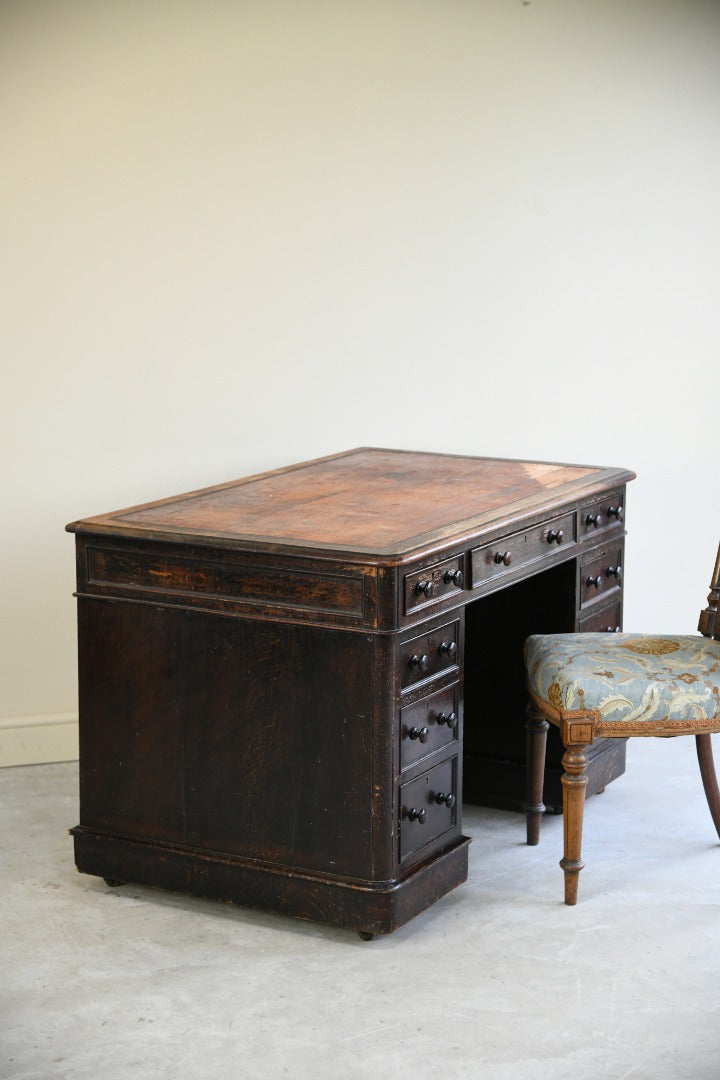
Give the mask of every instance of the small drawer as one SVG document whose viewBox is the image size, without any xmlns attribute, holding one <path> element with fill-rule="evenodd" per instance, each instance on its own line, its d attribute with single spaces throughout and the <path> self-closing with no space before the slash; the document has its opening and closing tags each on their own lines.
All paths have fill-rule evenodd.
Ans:
<svg viewBox="0 0 720 1080">
<path fill-rule="evenodd" d="M 624 524 L 625 516 L 624 491 L 619 490 L 582 507 L 578 510 L 578 539 L 585 539 L 612 527 Z"/>
<path fill-rule="evenodd" d="M 622 567 L 623 551 L 622 544 L 605 550 L 602 554 L 594 556 L 592 560 L 582 564 L 580 568 L 580 607 L 584 608 L 599 601 L 609 599 L 611 594 L 620 590 L 622 585 L 623 568 Z"/>
<path fill-rule="evenodd" d="M 622 601 L 619 600 L 607 607 L 603 607 L 600 611 L 593 611 L 579 620 L 578 626 L 579 632 L 618 632 L 622 630 Z"/>
<path fill-rule="evenodd" d="M 428 607 L 462 591 L 464 587 L 464 556 L 460 555 L 405 576 L 404 583 L 405 614 Z"/>
<path fill-rule="evenodd" d="M 456 826 L 458 819 L 457 758 L 453 757 L 400 787 L 399 808 L 399 854 L 402 861 Z"/>
<path fill-rule="evenodd" d="M 574 547 L 575 541 L 575 513 L 568 513 L 541 524 L 529 530 L 506 537 L 472 550 L 471 557 L 472 585 L 476 587 L 488 581 L 495 580 L 511 573 L 519 568 L 551 556 L 560 548 Z"/>
<path fill-rule="evenodd" d="M 459 645 L 459 620 L 403 642 L 399 648 L 400 684 L 403 689 L 420 682 L 448 669 L 457 666 Z"/>
<path fill-rule="evenodd" d="M 456 740 L 458 732 L 458 685 L 455 684 L 422 698 L 418 701 L 400 709 L 400 757 L 402 769 Z"/>
</svg>

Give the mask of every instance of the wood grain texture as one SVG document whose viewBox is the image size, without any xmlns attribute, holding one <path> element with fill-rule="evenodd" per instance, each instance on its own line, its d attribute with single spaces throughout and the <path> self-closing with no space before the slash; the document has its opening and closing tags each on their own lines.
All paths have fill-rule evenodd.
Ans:
<svg viewBox="0 0 720 1080">
<path fill-rule="evenodd" d="M 366 877 L 373 876 L 371 829 L 373 797 L 373 637 L 345 635 L 318 628 L 214 617 L 203 613 L 81 600 L 79 610 L 81 670 L 81 824 L 95 830 L 109 829 L 126 835 L 306 869 Z"/>
</svg>

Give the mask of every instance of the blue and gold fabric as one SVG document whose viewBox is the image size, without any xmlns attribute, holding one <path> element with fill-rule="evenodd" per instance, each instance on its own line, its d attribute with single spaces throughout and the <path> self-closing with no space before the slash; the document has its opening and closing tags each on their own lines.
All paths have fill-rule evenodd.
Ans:
<svg viewBox="0 0 720 1080">
<path fill-rule="evenodd" d="M 720 641 L 697 635 L 652 636 L 626 633 L 584 633 L 531 636 L 525 643 L 525 658 L 530 694 L 544 713 L 555 721 L 586 716 L 593 722 L 593 736 L 679 734 L 686 730 L 720 730 Z"/>
</svg>

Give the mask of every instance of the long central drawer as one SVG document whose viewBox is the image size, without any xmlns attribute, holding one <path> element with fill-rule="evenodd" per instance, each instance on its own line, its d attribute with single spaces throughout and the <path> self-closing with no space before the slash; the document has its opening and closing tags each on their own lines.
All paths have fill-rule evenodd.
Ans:
<svg viewBox="0 0 720 1080">
<path fill-rule="evenodd" d="M 493 580 L 499 580 L 530 564 L 549 557 L 561 547 L 566 549 L 575 547 L 575 513 L 571 512 L 557 517 L 533 528 L 501 538 L 471 551 L 471 572 L 473 589 Z"/>
</svg>

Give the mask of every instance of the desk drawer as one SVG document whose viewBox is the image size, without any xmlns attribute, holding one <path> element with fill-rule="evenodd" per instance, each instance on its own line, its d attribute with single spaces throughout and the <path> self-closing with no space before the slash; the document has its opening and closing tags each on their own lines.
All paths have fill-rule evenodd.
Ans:
<svg viewBox="0 0 720 1080">
<path fill-rule="evenodd" d="M 401 861 L 423 848 L 454 827 L 457 822 L 457 758 L 453 757 L 400 787 L 399 808 L 399 841 Z"/>
<path fill-rule="evenodd" d="M 578 512 L 578 535 L 581 540 L 591 537 L 605 530 L 624 523 L 625 514 L 624 491 L 619 489 L 618 491 L 608 494 L 581 508 Z"/>
<path fill-rule="evenodd" d="M 619 632 L 622 628 L 622 601 L 618 600 L 613 604 L 598 611 L 591 610 L 591 613 L 580 618 L 578 628 L 580 632 Z"/>
<path fill-rule="evenodd" d="M 454 684 L 427 696 L 412 704 L 400 709 L 400 756 L 402 769 L 456 740 L 458 731 L 458 685 Z"/>
<path fill-rule="evenodd" d="M 460 634 L 460 621 L 455 621 L 401 643 L 399 647 L 399 671 L 401 687 L 404 689 L 458 665 L 458 653 Z"/>
<path fill-rule="evenodd" d="M 367 614 L 367 582 L 361 570 L 348 567 L 333 573 L 326 573 L 313 569 L 278 568 L 221 558 L 214 553 L 197 557 L 159 551 L 151 552 L 89 544 L 86 553 L 86 586 L 91 593 L 157 601 L 162 596 L 163 602 L 234 610 L 238 606 L 271 610 L 283 609 L 293 612 L 313 612 L 344 617 L 349 621 L 361 621 Z"/>
<path fill-rule="evenodd" d="M 548 557 L 557 551 L 558 547 L 571 548 L 575 545 L 575 514 L 571 512 L 555 518 L 531 529 L 505 537 L 471 551 L 472 586 L 476 587 L 489 581 L 500 579 L 522 567 Z"/>
<path fill-rule="evenodd" d="M 449 596 L 462 592 L 464 585 L 463 554 L 405 576 L 404 583 L 405 614 L 435 605 Z"/>
<path fill-rule="evenodd" d="M 612 594 L 618 594 L 622 586 L 622 575 L 623 546 L 622 542 L 607 549 L 600 554 L 596 554 L 589 560 L 580 564 L 580 604 L 582 609 L 599 601 L 609 599 Z"/>
</svg>

